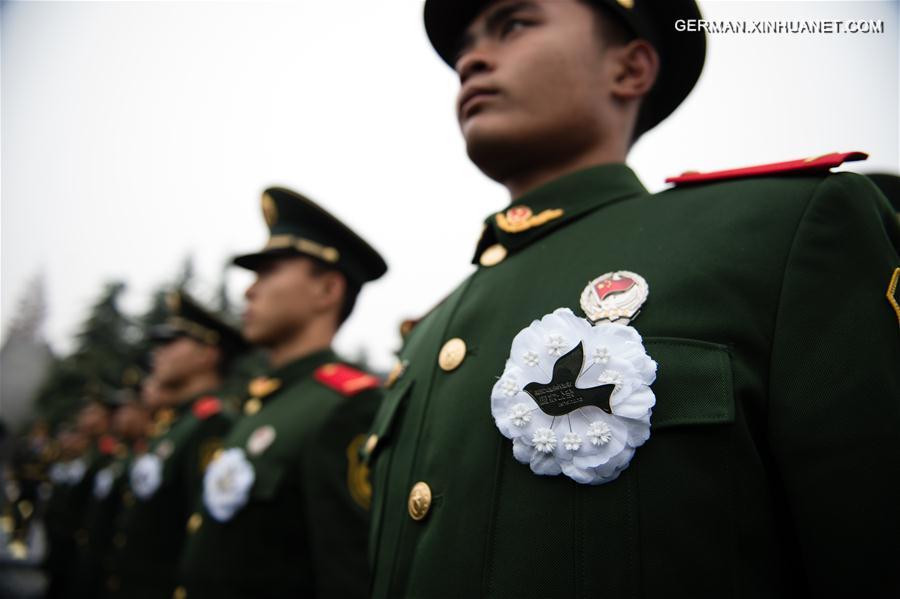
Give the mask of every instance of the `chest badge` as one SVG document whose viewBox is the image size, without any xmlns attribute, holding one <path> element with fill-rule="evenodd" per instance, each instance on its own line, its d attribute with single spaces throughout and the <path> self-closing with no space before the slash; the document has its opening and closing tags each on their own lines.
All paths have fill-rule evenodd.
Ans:
<svg viewBox="0 0 900 599">
<path fill-rule="evenodd" d="M 589 319 L 594 323 L 604 320 L 611 322 L 619 321 L 623 324 L 627 324 L 637 316 L 649 296 L 649 286 L 644 278 L 637 274 L 629 271 L 616 271 L 604 274 L 589 282 L 581 294 L 580 306 Z"/>
<path fill-rule="evenodd" d="M 276 431 L 274 427 L 270 425 L 265 425 L 256 429 L 249 438 L 246 445 L 248 453 L 255 456 L 262 454 L 274 441 L 276 437 Z"/>
<path fill-rule="evenodd" d="M 614 480 L 628 465 L 637 448 L 649 438 L 651 411 L 656 402 L 650 385 L 655 381 L 657 364 L 646 353 L 640 334 L 631 326 L 608 322 L 593 325 L 567 308 L 560 308 L 536 321 L 515 335 L 504 371 L 491 391 L 491 411 L 499 431 L 513 442 L 513 455 L 519 463 L 528 464 L 533 472 L 540 475 L 565 475 L 579 483 L 596 485 Z"/>
</svg>

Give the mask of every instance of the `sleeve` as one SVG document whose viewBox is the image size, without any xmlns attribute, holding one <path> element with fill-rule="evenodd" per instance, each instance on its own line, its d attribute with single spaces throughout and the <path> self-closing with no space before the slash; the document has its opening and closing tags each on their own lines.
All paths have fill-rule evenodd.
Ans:
<svg viewBox="0 0 900 599">
<path fill-rule="evenodd" d="M 900 230 L 897 218 L 881 194 L 867 179 L 848 172 L 825 177 L 816 189 L 801 220 L 786 263 L 773 339 L 769 388 L 769 423 L 770 441 L 788 503 L 789 514 L 808 584 L 813 596 L 900 596 L 900 462 L 900 315 L 888 298 L 889 285 L 899 265 Z"/>
<path fill-rule="evenodd" d="M 325 420 L 315 436 L 312 446 L 304 454 L 304 488 L 310 549 L 316 578 L 316 596 L 341 598 L 368 597 L 370 576 L 366 550 L 371 490 L 368 467 L 361 462 L 359 451 L 381 399 L 380 389 L 370 389 L 349 397 L 342 397 L 340 405 Z"/>
</svg>

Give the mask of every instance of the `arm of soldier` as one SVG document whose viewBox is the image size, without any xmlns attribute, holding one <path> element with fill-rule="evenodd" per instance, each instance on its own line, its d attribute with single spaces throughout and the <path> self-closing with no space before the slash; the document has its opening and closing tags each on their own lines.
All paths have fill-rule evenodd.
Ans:
<svg viewBox="0 0 900 599">
<path fill-rule="evenodd" d="M 359 451 L 381 399 L 380 389 L 370 389 L 344 399 L 341 404 L 323 423 L 304 456 L 302 471 L 310 547 L 316 575 L 317 597 L 364 597 L 368 595 L 369 570 L 366 552 L 371 488 L 368 468 L 359 460 Z"/>
<path fill-rule="evenodd" d="M 895 561 L 900 553 L 900 407 L 900 316 L 886 297 L 892 275 L 899 264 L 900 228 L 885 200 L 865 178 L 845 173 L 827 177 L 817 188 L 798 227 L 786 265 L 773 341 L 770 387 L 769 424 L 770 440 L 787 496 L 792 523 L 813 594 L 832 595 L 844 592 L 866 596 L 899 596 L 900 572 Z"/>
</svg>

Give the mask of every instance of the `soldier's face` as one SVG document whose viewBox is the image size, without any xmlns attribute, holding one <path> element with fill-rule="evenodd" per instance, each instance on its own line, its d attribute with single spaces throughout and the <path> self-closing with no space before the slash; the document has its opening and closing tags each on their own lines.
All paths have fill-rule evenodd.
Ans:
<svg viewBox="0 0 900 599">
<path fill-rule="evenodd" d="M 505 170 L 515 167 L 506 161 L 532 160 L 538 163 L 595 143 L 604 130 L 603 104 L 611 101 L 608 80 L 613 75 L 597 33 L 593 11 L 579 0 L 501 0 L 488 6 L 466 29 L 455 66 L 461 85 L 457 99 L 457 116 L 470 158 L 490 176 L 501 181 Z"/>
<path fill-rule="evenodd" d="M 265 347 L 274 347 L 294 338 L 306 328 L 308 324 L 321 314 L 322 278 L 315 273 L 312 261 L 303 257 L 279 257 L 268 260 L 256 271 L 257 279 L 245 292 L 247 303 L 243 318 L 243 335 L 251 343 Z"/>
<path fill-rule="evenodd" d="M 178 387 L 192 376 L 199 372 L 207 372 L 216 368 L 217 349 L 186 336 L 182 336 L 156 348 L 153 354 L 153 368 L 152 375 L 162 388 Z"/>
<path fill-rule="evenodd" d="M 108 430 L 109 424 L 109 416 L 106 410 L 95 403 L 91 403 L 83 408 L 79 413 L 77 427 L 84 434 L 91 437 L 97 437 L 103 434 Z"/>
</svg>

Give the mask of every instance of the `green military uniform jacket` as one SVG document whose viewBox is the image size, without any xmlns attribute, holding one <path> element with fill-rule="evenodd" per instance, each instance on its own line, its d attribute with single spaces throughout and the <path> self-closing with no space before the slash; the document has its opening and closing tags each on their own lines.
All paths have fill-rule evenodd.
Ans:
<svg viewBox="0 0 900 599">
<path fill-rule="evenodd" d="M 77 594 L 81 584 L 81 573 L 78 569 L 76 558 L 80 549 L 87 545 L 87 533 L 82 524 L 86 508 L 90 500 L 96 474 L 110 463 L 112 456 L 109 437 L 103 437 L 82 456 L 63 465 L 69 472 L 55 482 L 51 476 L 53 487 L 45 509 L 44 517 L 47 530 L 48 551 L 45 566 L 50 579 L 47 593 L 48 597 L 69 597 Z"/>
<path fill-rule="evenodd" d="M 371 535 L 375 597 L 663 597 L 890 596 L 897 592 L 900 548 L 900 336 L 897 310 L 886 295 L 899 264 L 900 231 L 891 209 L 866 178 L 853 174 L 766 176 L 673 188 L 650 195 L 626 165 L 608 164 L 569 175 L 524 195 L 514 206 L 529 206 L 533 215 L 563 213 L 517 234 L 504 231 L 490 218 L 477 254 L 498 242 L 509 251 L 503 261 L 479 268 L 410 332 L 400 355 L 406 368 L 387 392 L 372 430 L 374 499 Z M 539 476 L 514 458 L 510 441 L 500 434 L 492 418 L 490 396 L 510 354 L 511 339 L 534 320 L 563 306 L 583 317 L 578 300 L 588 281 L 618 269 L 638 273 L 649 283 L 649 296 L 633 325 L 658 367 L 650 436 L 617 479 L 591 487 L 562 476 Z M 439 367 L 443 345 L 457 337 L 466 347 L 444 355 L 452 369 Z M 410 493 L 416 482 L 426 483 L 429 493 Z"/>
<path fill-rule="evenodd" d="M 252 396 L 245 405 L 245 413 L 225 441 L 223 454 L 210 467 L 204 484 L 207 494 L 198 507 L 195 530 L 187 542 L 182 567 L 184 589 L 181 594 L 192 599 L 198 597 L 362 597 L 368 592 L 369 576 L 366 557 L 366 539 L 371 492 L 367 469 L 360 464 L 359 450 L 381 398 L 377 378 L 342 364 L 329 349 L 298 359 L 251 383 Z M 253 472 L 253 480 L 232 474 L 231 482 L 241 477 L 243 494 L 216 517 L 211 513 L 209 491 L 220 488 L 215 469 L 227 456 L 234 459 L 243 473 Z"/>
<path fill-rule="evenodd" d="M 232 424 L 232 418 L 221 410 L 221 404 L 215 396 L 204 394 L 179 406 L 172 425 L 151 441 L 148 452 L 134 458 L 129 470 L 127 483 L 122 490 L 122 508 L 117 516 L 110 561 L 111 573 L 106 583 L 108 595 L 130 599 L 140 597 L 171 597 L 175 586 L 176 569 L 186 533 L 188 518 L 200 492 L 203 471 Z"/>
<path fill-rule="evenodd" d="M 128 472 L 135 452 L 123 444 L 119 444 L 114 455 L 109 463 L 98 471 L 94 477 L 92 490 L 84 508 L 81 530 L 75 534 L 79 541 L 74 562 L 77 596 L 84 597 L 101 597 L 105 591 L 105 583 L 110 567 L 110 554 L 117 518 L 122 505 L 123 494 L 127 487 Z"/>
</svg>

